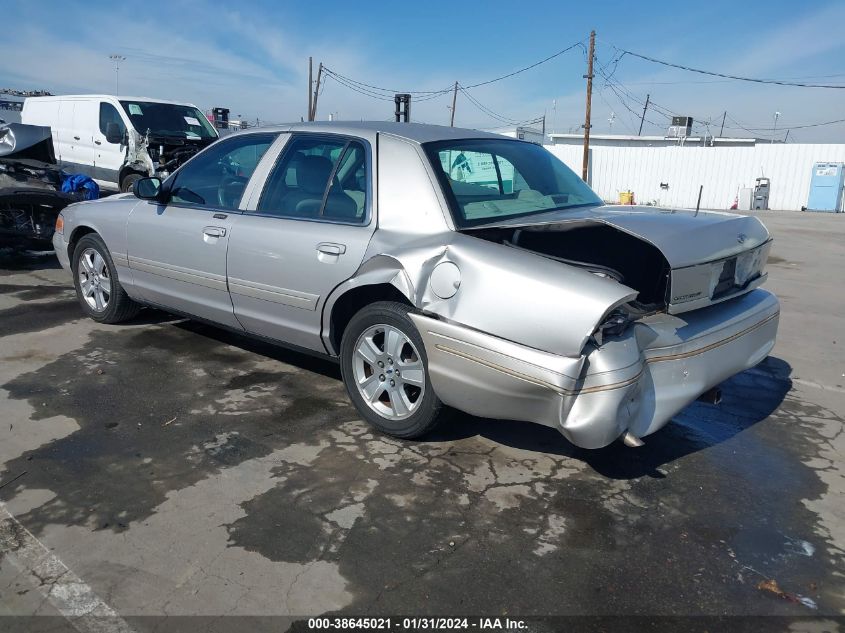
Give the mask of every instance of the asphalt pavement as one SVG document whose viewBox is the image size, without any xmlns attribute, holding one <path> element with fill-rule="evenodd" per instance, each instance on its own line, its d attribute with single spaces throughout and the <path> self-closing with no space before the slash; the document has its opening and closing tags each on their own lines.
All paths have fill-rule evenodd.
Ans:
<svg viewBox="0 0 845 633">
<path fill-rule="evenodd" d="M 778 344 L 768 360 L 724 383 L 722 405 L 695 403 L 637 450 L 618 444 L 595 452 L 575 448 L 554 430 L 526 423 L 487 420 L 460 415 L 425 441 L 402 441 L 379 435 L 361 421 L 346 397 L 337 366 L 151 309 L 129 324 L 105 327 L 82 317 L 68 277 L 50 254 L 0 254 L 0 617 L 0 622 L 38 630 L 66 620 L 79 630 L 107 621 L 109 630 L 155 630 L 162 616 L 310 616 L 322 614 L 423 615 L 783 616 L 800 623 L 805 616 L 845 616 L 845 291 L 845 215 L 771 212 L 759 214 L 775 236 L 767 285 L 783 302 Z M 271 620 L 274 631 L 291 621 Z"/>
</svg>

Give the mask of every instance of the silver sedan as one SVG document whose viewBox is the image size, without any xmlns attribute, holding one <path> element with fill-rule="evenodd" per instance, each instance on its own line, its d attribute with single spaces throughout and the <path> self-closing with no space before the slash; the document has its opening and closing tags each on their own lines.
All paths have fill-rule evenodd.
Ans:
<svg viewBox="0 0 845 633">
<path fill-rule="evenodd" d="M 133 193 L 72 205 L 62 212 L 53 241 L 60 262 L 72 274 L 82 310 L 96 322 L 115 323 L 132 318 L 142 306 L 153 306 L 339 361 L 347 390 L 360 415 L 383 432 L 409 439 L 427 434 L 450 408 L 489 418 L 523 420 L 558 428 L 575 445 L 596 449 L 619 439 L 635 446 L 703 393 L 715 401 L 717 384 L 764 359 L 774 345 L 780 308 L 775 296 L 761 289 L 771 240 L 759 220 L 730 214 L 605 205 L 572 171 L 539 145 L 470 130 L 403 123 L 309 123 L 244 132 L 222 139 L 197 155 L 164 182 L 149 177 L 137 182 Z"/>
</svg>

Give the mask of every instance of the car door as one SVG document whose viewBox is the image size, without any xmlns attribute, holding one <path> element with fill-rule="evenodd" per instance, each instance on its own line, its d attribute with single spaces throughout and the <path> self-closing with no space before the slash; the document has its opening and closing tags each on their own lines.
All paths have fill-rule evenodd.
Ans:
<svg viewBox="0 0 845 633">
<path fill-rule="evenodd" d="M 102 184 L 119 186 L 119 173 L 125 161 L 127 148 L 126 129 L 126 124 L 121 114 L 113 104 L 105 101 L 100 101 L 98 105 L 98 124 L 94 131 L 93 138 L 94 165 L 93 178 Z M 120 141 L 116 143 L 107 141 L 108 124 L 116 125 L 120 132 Z"/>
<path fill-rule="evenodd" d="M 73 107 L 73 125 L 70 136 L 71 148 L 71 155 L 69 162 L 75 165 L 72 172 L 93 176 L 94 154 L 93 134 L 98 124 L 98 103 L 89 99 L 82 99 L 76 101 Z"/>
<path fill-rule="evenodd" d="M 284 146 L 263 187 L 256 190 L 243 215 L 237 218 L 230 243 L 228 257 L 228 280 L 236 317 L 247 331 L 309 349 L 325 352 L 320 336 L 322 306 L 331 290 L 355 273 L 362 261 L 375 226 L 372 220 L 372 158 L 370 145 L 366 140 L 335 135 L 307 134 L 292 134 Z"/>
<path fill-rule="evenodd" d="M 82 143 L 86 133 L 77 126 L 83 121 L 86 112 L 85 101 L 81 100 L 65 100 L 60 102 L 58 111 L 57 150 L 57 159 L 61 167 L 68 173 L 89 175 L 93 156 L 91 152 L 86 152 L 86 148 L 91 146 Z"/>
<path fill-rule="evenodd" d="M 146 301 L 186 314 L 240 329 L 240 325 L 234 316 L 226 281 L 226 255 L 235 218 L 239 215 L 241 198 L 260 158 L 276 138 L 277 133 L 246 133 L 225 139 L 211 146 L 186 163 L 163 185 L 165 202 L 141 201 L 130 213 L 127 225 L 128 265 L 133 271 L 134 284 Z"/>
</svg>

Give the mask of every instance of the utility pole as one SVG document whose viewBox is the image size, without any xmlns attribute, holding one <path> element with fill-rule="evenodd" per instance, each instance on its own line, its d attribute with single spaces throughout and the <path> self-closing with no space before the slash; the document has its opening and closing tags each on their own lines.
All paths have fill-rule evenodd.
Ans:
<svg viewBox="0 0 845 633">
<path fill-rule="evenodd" d="M 456 103 L 456 99 L 458 88 L 458 83 L 456 80 L 453 91 L 453 96 L 451 110 L 450 127 L 454 127 L 455 113 Z"/>
<path fill-rule="evenodd" d="M 544 114 L 542 118 L 542 144 L 545 145 L 546 143 L 546 115 L 544 111 Z"/>
<path fill-rule="evenodd" d="M 638 136 L 641 136 L 644 120 L 648 106 L 650 102 L 650 94 L 647 94 L 647 98 L 644 107 L 642 115 L 638 132 Z"/>
<path fill-rule="evenodd" d="M 726 110 L 723 114 L 722 125 L 721 123 L 720 134 L 720 138 L 723 138 L 723 132 L 725 123 L 726 115 Z"/>
<path fill-rule="evenodd" d="M 308 68 L 308 111 L 309 122 L 311 119 L 311 112 L 313 108 L 313 100 L 312 96 L 313 82 L 313 64 L 312 57 L 309 55 Z"/>
<path fill-rule="evenodd" d="M 587 75 L 583 76 L 587 79 L 586 102 L 586 108 L 584 130 L 584 138 L 582 168 L 582 180 L 587 181 L 588 177 L 589 145 L 591 122 L 591 103 L 595 38 L 595 31 L 591 30 L 588 61 Z"/>
<path fill-rule="evenodd" d="M 316 117 L 318 99 L 320 86 L 323 67 L 321 62 L 318 67 L 318 71 L 315 88 L 313 93 L 313 97 L 311 106 L 311 110 L 309 114 L 309 121 L 315 121 Z"/>
</svg>

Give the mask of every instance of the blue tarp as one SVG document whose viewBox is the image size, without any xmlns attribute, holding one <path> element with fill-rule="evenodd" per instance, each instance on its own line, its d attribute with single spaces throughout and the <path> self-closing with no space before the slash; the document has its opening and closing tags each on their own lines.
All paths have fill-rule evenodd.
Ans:
<svg viewBox="0 0 845 633">
<path fill-rule="evenodd" d="M 99 187 L 96 182 L 92 180 L 89 176 L 82 174 L 73 174 L 67 175 L 63 174 L 62 187 L 62 192 L 67 193 L 81 193 L 84 200 L 94 200 L 99 198 Z"/>
</svg>

